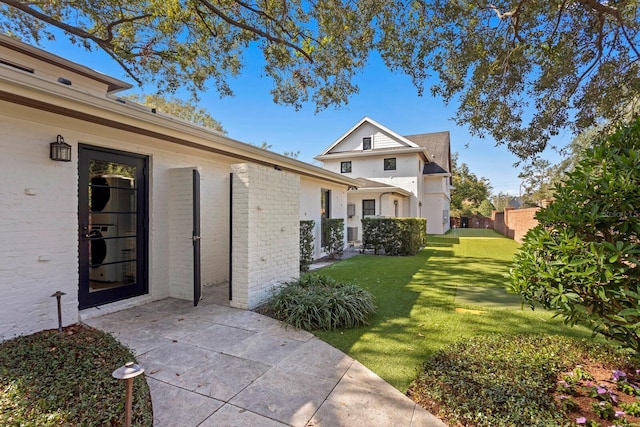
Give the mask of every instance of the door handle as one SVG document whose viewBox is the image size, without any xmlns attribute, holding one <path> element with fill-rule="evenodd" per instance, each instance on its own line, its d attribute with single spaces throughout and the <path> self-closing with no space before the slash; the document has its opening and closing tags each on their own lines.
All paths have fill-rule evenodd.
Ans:
<svg viewBox="0 0 640 427">
<path fill-rule="evenodd" d="M 194 235 L 193 234 L 192 239 L 195 243 L 196 241 L 201 240 L 201 236 L 197 235 Z"/>
</svg>

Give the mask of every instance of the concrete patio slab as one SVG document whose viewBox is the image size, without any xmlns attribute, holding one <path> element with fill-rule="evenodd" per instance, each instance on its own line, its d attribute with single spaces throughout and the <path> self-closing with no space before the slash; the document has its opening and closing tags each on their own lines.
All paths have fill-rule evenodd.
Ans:
<svg viewBox="0 0 640 427">
<path fill-rule="evenodd" d="M 275 427 L 362 426 L 447 427 L 441 422 L 361 364 L 307 332 L 288 327 L 273 319 L 251 312 L 203 301 L 196 307 L 189 301 L 168 298 L 102 316 L 88 318 L 83 323 L 111 333 L 135 352 L 138 361 L 145 369 L 145 377 L 150 388 L 154 415 L 154 426 L 206 427 L 245 426 Z"/>
<path fill-rule="evenodd" d="M 287 425 L 251 412 L 246 410 L 246 409 L 227 404 L 208 418 L 198 427 L 218 427 L 222 426 L 229 427 L 245 427 L 249 426 L 270 427 L 286 427 Z"/>
<path fill-rule="evenodd" d="M 231 400 L 230 403 L 247 409 L 254 412 L 293 426 L 304 426 L 325 400 L 335 386 L 335 382 L 322 379 L 308 375 L 295 373 L 289 373 L 274 367 Z"/>
<path fill-rule="evenodd" d="M 152 398 L 154 426 L 198 426 L 206 419 L 224 405 L 224 402 L 220 401 L 161 382 L 147 376 L 147 382 L 149 386 Z"/>
</svg>

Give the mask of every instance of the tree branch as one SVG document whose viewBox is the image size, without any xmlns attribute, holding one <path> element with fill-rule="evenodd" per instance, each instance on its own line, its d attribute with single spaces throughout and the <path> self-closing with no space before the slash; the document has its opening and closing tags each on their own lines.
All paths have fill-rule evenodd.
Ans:
<svg viewBox="0 0 640 427">
<path fill-rule="evenodd" d="M 205 6 L 209 10 L 226 22 L 231 25 L 253 33 L 275 43 L 282 44 L 298 52 L 307 59 L 310 63 L 314 62 L 310 55 L 300 47 L 286 40 L 274 35 L 268 33 L 260 29 L 236 20 L 230 17 L 225 14 L 208 0 L 199 0 L 199 2 Z"/>
<path fill-rule="evenodd" d="M 110 43 L 111 39 L 103 39 L 78 27 L 72 26 L 54 19 L 49 16 L 38 11 L 17 0 L 0 0 L 0 2 L 17 9 L 33 17 L 75 36 L 92 41 L 97 45 L 118 63 L 131 78 L 139 84 L 143 83 L 125 62 L 114 53 L 113 47 Z"/>
</svg>

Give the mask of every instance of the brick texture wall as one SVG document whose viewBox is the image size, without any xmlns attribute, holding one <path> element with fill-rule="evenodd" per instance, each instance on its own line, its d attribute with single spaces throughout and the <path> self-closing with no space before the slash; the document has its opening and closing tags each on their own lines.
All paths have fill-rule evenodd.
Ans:
<svg viewBox="0 0 640 427">
<path fill-rule="evenodd" d="M 193 168 L 176 168 L 169 171 L 169 196 L 170 200 L 169 207 L 169 248 L 170 296 L 183 299 L 193 299 L 193 242 L 192 238 L 193 226 Z"/>
<path fill-rule="evenodd" d="M 504 212 L 493 212 L 494 230 L 520 243 L 522 242 L 524 236 L 528 230 L 536 226 L 538 222 L 535 218 L 535 214 L 538 212 L 539 208 L 534 208 L 520 209 L 516 210 L 512 208 L 506 208 Z"/>
<path fill-rule="evenodd" d="M 0 340 L 45 329 L 57 327 L 56 299 L 50 296 L 59 290 L 67 294 L 62 297 L 63 324 L 67 325 L 77 321 L 78 270 L 77 187 L 77 154 L 75 145 L 71 163 L 56 162 L 49 159 L 49 145 L 60 129 L 33 126 L 28 122 L 0 115 L 0 141 L 3 153 L 0 159 L 0 310 Z"/>
<path fill-rule="evenodd" d="M 284 282 L 299 277 L 299 230 L 300 176 L 254 164 L 232 164 L 233 180 L 232 207 L 232 289 L 233 295 L 232 306 L 251 309 L 257 307 L 272 294 L 272 290 Z"/>
</svg>

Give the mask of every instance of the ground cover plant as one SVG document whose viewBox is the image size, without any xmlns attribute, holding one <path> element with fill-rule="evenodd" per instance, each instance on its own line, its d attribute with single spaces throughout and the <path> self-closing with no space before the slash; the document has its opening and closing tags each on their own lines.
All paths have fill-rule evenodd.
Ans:
<svg viewBox="0 0 640 427">
<path fill-rule="evenodd" d="M 308 275 L 294 281 L 290 282 L 280 289 L 258 310 L 261 312 L 295 327 L 311 331 L 316 329 L 329 330 L 340 328 L 352 328 L 368 324 L 369 319 L 376 309 L 372 294 L 358 286 L 351 283 L 339 282 L 326 276 Z"/>
<path fill-rule="evenodd" d="M 408 391 L 414 400 L 452 425 L 475 426 L 538 426 L 542 427 L 587 425 L 592 427 L 639 425 L 640 405 L 634 366 L 638 362 L 609 346 L 557 336 L 528 336 L 494 335 L 473 338 L 450 345 L 437 352 L 425 362 L 416 380 Z"/>
<path fill-rule="evenodd" d="M 78 325 L 64 328 L 63 332 L 49 330 L 0 343 L 0 426 L 124 426 L 125 384 L 112 377 L 112 372 L 129 361 L 135 361 L 131 351 L 119 343 L 111 336 L 103 332 Z M 153 421 L 149 390 L 142 374 L 134 380 L 132 423 L 137 426 L 151 426 Z"/>
</svg>

